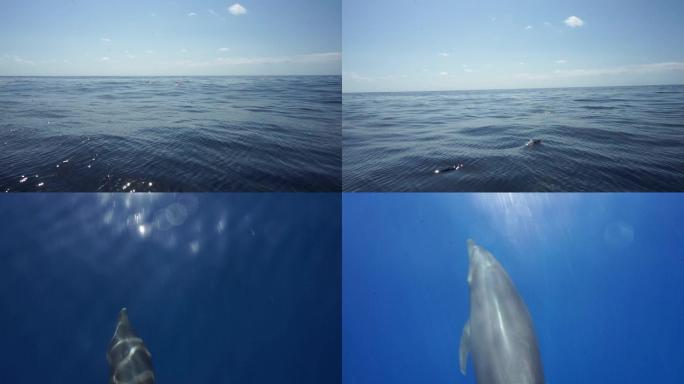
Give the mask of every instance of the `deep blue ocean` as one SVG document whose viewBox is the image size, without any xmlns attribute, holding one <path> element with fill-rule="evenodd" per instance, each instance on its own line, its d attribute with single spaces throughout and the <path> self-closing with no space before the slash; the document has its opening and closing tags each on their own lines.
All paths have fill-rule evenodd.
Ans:
<svg viewBox="0 0 684 384">
<path fill-rule="evenodd" d="M 600 191 L 684 191 L 684 86 L 660 86 L 435 92 L 344 94 L 343 99 L 343 190 L 348 191 Z M 541 139 L 540 145 L 526 146 L 529 139 Z M 454 166 L 459 169 L 435 174 L 434 170 L 444 170 Z"/>
<path fill-rule="evenodd" d="M 0 351 L 0 382 L 17 384 L 54 383 L 108 383 L 109 369 L 105 355 L 121 307 L 127 307 L 132 326 L 150 350 L 158 383 L 339 383 L 341 375 L 340 217 L 341 203 L 339 194 L 277 194 L 6 194 L 0 201 L 0 327 L 3 336 Z"/>
<path fill-rule="evenodd" d="M 684 304 L 684 197 L 680 194 L 621 194 L 344 194 L 343 199 L 343 380 L 344 384 L 419 383 L 474 383 L 472 360 L 468 359 L 468 374 L 464 378 L 459 370 L 459 343 L 462 329 L 469 315 L 468 260 L 466 241 L 469 237 L 492 252 L 507 271 L 530 311 L 539 343 L 547 384 L 610 384 L 643 383 L 675 384 L 684 382 L 682 359 Z"/>
<path fill-rule="evenodd" d="M 0 77 L 0 191 L 339 191 L 341 187 L 341 76 L 295 76 L 284 77 Z"/>
</svg>

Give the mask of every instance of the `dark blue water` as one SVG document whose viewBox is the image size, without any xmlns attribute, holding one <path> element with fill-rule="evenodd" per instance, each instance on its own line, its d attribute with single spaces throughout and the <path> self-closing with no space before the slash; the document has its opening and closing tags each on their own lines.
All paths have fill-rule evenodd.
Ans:
<svg viewBox="0 0 684 384">
<path fill-rule="evenodd" d="M 682 359 L 684 304 L 684 196 L 680 194 L 393 194 L 344 194 L 343 199 L 343 380 L 345 384 L 418 383 L 475 383 L 472 362 L 468 361 L 468 375 L 459 372 L 459 343 L 462 329 L 469 315 L 468 264 L 466 241 L 469 237 L 492 252 L 506 270 L 529 309 L 539 342 L 547 384 L 683 383 Z"/>
<path fill-rule="evenodd" d="M 158 383 L 339 383 L 341 374 L 340 199 L 338 194 L 9 194 L 0 199 L 0 215 L 4 224 L 0 228 L 0 327 L 3 336 L 0 351 L 0 383 L 107 383 L 109 370 L 105 356 L 120 307 L 127 306 L 130 321 L 151 352 Z"/>
<path fill-rule="evenodd" d="M 55 77 L 0 77 L 0 187 L 2 191 L 333 191 L 341 189 L 341 78 L 337 76 L 305 76 L 301 77 L 84 77 L 77 78 Z"/>
<path fill-rule="evenodd" d="M 343 151 L 343 189 L 350 191 L 684 191 L 684 86 L 646 86 L 638 87 L 539 89 L 519 90 L 344 94 Z M 439 174 L 433 171 L 461 165 L 458 170 Z M 524 145 L 532 138 L 541 139 L 541 144 L 532 146 Z"/>
</svg>

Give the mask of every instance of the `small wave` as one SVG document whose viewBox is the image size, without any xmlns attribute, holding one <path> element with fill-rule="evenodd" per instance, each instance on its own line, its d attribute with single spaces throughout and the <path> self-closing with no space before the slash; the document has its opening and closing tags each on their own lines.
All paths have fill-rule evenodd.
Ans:
<svg viewBox="0 0 684 384">
<path fill-rule="evenodd" d="M 587 105 L 589 106 L 582 106 L 582 108 L 592 110 L 612 110 L 617 109 L 617 107 L 609 106 L 591 106 Z"/>
<path fill-rule="evenodd" d="M 340 99 L 341 76 L 307 76 L 303 77 L 250 77 L 182 78 L 180 86 L 175 86 L 179 78 L 124 78 L 114 81 L 97 78 L 49 78 L 0 88 L 0 98 L 17 101 L 11 108 L 0 108 L 5 123 L 15 131 L 0 131 L 0 162 L 4 163 L 0 175 L 0 187 L 29 189 L 30 179 L 20 184 L 20 174 L 41 174 L 42 191 L 119 191 L 130 182 L 126 190 L 145 191 L 145 183 L 152 182 L 156 191 L 333 191 L 341 189 L 341 157 L 340 150 L 341 104 L 331 105 L 331 100 Z M 98 92 L 83 102 L 84 90 Z M 18 88 L 29 94 L 26 98 L 16 98 Z"/>
<path fill-rule="evenodd" d="M 684 105 L 656 93 L 662 89 L 646 87 L 623 88 L 583 88 L 516 91 L 516 98 L 507 98 L 498 91 L 483 91 L 478 93 L 479 103 L 454 104 L 448 111 L 440 114 L 425 113 L 432 108 L 420 107 L 443 102 L 445 97 L 454 97 L 454 92 L 413 93 L 396 96 L 369 94 L 344 95 L 345 109 L 344 133 L 345 143 L 343 184 L 344 190 L 366 191 L 597 191 L 684 190 L 684 158 L 673 155 L 677 148 L 684 148 L 684 137 L 676 134 L 676 128 L 681 128 L 679 112 Z M 424 170 L 456 162 L 462 163 L 469 172 L 449 173 L 447 177 L 429 178 Z M 529 138 L 540 138 L 544 144 L 533 150 L 521 150 Z M 501 115 L 515 117 L 511 124 L 502 124 Z M 555 111 L 550 115 L 529 112 L 542 109 Z M 653 182 L 653 169 L 659 169 L 657 184 Z M 448 124 L 435 124 L 435 120 Z"/>
</svg>

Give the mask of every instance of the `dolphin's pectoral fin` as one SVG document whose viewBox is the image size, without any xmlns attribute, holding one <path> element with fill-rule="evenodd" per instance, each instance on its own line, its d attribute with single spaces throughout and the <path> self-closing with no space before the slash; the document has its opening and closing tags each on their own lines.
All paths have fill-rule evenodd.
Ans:
<svg viewBox="0 0 684 384">
<path fill-rule="evenodd" d="M 467 357 L 469 352 L 470 346 L 470 332 L 469 319 L 464 326 L 461 337 L 460 344 L 459 352 L 460 368 L 461 373 L 464 375 L 466 374 L 467 361 Z"/>
</svg>

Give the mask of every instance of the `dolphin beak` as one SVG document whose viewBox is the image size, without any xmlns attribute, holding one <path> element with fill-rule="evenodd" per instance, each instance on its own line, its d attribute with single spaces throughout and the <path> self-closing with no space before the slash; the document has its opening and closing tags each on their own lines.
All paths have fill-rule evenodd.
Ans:
<svg viewBox="0 0 684 384">
<path fill-rule="evenodd" d="M 477 246 L 473 240 L 468 238 L 467 242 L 469 261 L 471 261 L 472 262 L 474 254 L 476 251 Z"/>
<path fill-rule="evenodd" d="M 118 317 L 118 322 L 121 323 L 128 323 L 127 309 L 125 307 L 121 309 L 119 314 Z"/>
</svg>

